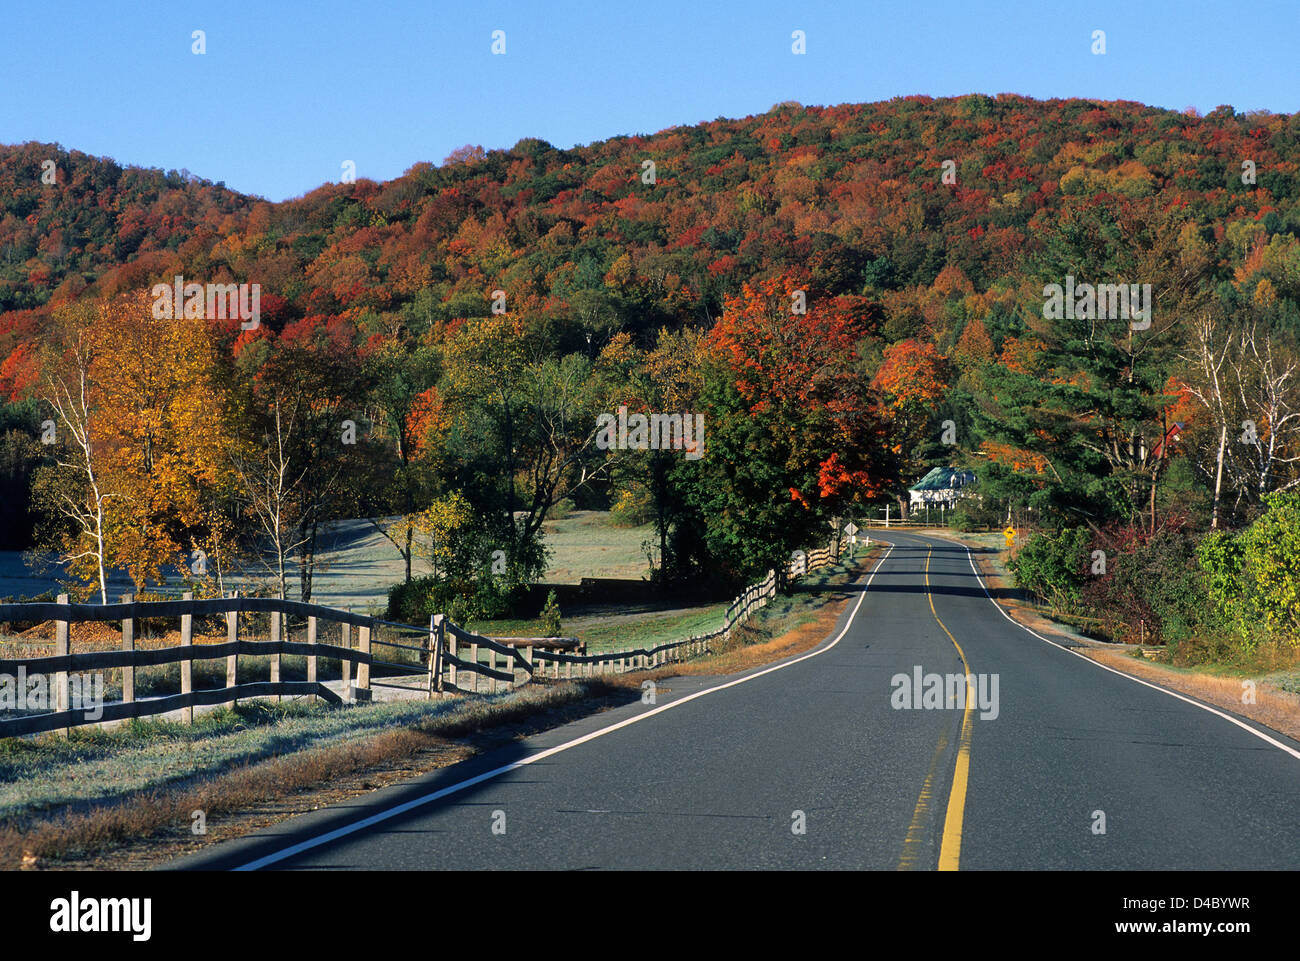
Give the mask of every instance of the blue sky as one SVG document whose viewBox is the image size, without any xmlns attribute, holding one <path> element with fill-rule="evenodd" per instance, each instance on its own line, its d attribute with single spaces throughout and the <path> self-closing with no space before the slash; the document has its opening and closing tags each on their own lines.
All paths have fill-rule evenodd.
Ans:
<svg viewBox="0 0 1300 961">
<path fill-rule="evenodd" d="M 51 141 L 125 164 L 181 169 L 278 202 L 340 177 L 344 160 L 355 161 L 358 176 L 389 180 L 421 160 L 437 163 L 461 144 L 503 149 L 530 135 L 563 147 L 702 121 L 761 113 L 784 99 L 816 104 L 875 101 L 910 94 L 946 96 L 974 93 L 1131 100 L 1172 108 L 1300 111 L 1300 4 L 1296 0 L 1147 2 L 950 2 L 946 0 L 828 3 L 595 0 L 588 2 L 311 2 L 179 2 L 173 0 L 7 4 L 0 41 L 0 142 Z M 492 31 L 506 31 L 506 55 L 491 54 Z M 1106 55 L 1090 52 L 1095 29 L 1106 31 Z M 807 54 L 793 55 L 791 33 L 805 31 Z M 191 33 L 206 31 L 206 54 L 193 55 Z"/>
</svg>

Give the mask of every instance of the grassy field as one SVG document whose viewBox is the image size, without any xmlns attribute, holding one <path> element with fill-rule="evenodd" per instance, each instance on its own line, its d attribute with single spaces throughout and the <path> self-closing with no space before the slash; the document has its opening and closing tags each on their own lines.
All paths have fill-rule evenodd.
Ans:
<svg viewBox="0 0 1300 961">
<path fill-rule="evenodd" d="M 359 613 L 382 614 L 387 604 L 387 590 L 404 577 L 404 563 L 395 546 L 366 519 L 334 522 L 323 535 L 319 567 L 313 584 L 313 601 L 327 606 L 350 607 Z M 644 541 L 654 539 L 653 524 L 626 529 L 610 525 L 608 512 L 576 511 L 565 517 L 545 523 L 544 538 L 551 555 L 544 581 L 576 584 L 584 577 L 641 578 L 649 573 L 649 563 L 642 547 Z M 0 552 L 0 596 L 29 596 L 60 589 L 51 571 L 43 571 L 19 551 Z M 134 588 L 119 571 L 110 577 L 109 597 L 114 600 Z M 426 573 L 428 568 L 417 560 L 412 569 L 415 575 Z M 297 579 L 290 579 L 291 597 L 297 598 Z M 228 586 L 246 589 L 249 582 L 233 582 Z"/>
<path fill-rule="evenodd" d="M 641 544 L 648 540 L 656 543 L 653 524 L 629 528 L 616 527 L 610 524 L 608 512 L 588 511 L 574 511 L 567 517 L 547 522 L 544 528 L 546 546 L 553 552 L 544 580 L 555 583 L 577 583 L 584 577 L 597 577 L 639 579 L 648 576 L 649 562 Z"/>
<path fill-rule="evenodd" d="M 719 629 L 723 624 L 725 612 L 730 601 L 685 608 L 625 607 L 604 612 L 571 617 L 562 617 L 562 629 L 565 636 L 576 636 L 586 643 L 590 653 L 640 647 L 647 647 L 706 633 Z M 469 629 L 490 636 L 519 637 L 538 636 L 542 629 L 540 620 L 503 620 L 472 622 Z"/>
</svg>

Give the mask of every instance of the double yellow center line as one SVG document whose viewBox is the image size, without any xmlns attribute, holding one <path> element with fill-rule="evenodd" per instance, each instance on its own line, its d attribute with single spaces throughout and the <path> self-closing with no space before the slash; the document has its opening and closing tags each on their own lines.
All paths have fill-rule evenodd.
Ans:
<svg viewBox="0 0 1300 961">
<path fill-rule="evenodd" d="M 976 699 L 971 680 L 971 672 L 963 650 L 951 632 L 938 616 L 930 589 L 929 571 L 932 548 L 927 553 L 925 569 L 926 592 L 932 614 L 956 649 L 963 664 L 966 686 L 964 710 L 952 785 L 950 790 L 937 868 L 942 871 L 956 871 L 959 865 L 965 804 L 967 790 L 973 713 Z M 946 729 L 941 735 L 924 782 L 904 844 L 903 854 L 898 867 L 902 870 L 914 869 L 922 849 L 925 827 L 928 821 L 934 782 L 948 742 Z"/>
</svg>

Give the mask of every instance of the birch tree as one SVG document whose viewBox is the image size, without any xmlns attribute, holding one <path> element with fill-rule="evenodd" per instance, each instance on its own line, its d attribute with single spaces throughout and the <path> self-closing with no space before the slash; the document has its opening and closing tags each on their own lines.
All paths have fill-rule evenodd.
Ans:
<svg viewBox="0 0 1300 961">
<path fill-rule="evenodd" d="M 99 470 L 104 448 L 97 435 L 99 407 L 91 372 L 99 350 L 95 328 L 98 312 L 89 304 L 75 305 L 56 313 L 40 366 L 38 394 L 54 415 L 44 426 L 44 437 L 53 441 L 56 467 L 38 472 L 36 483 L 38 505 L 58 519 L 54 543 L 70 572 L 96 584 L 102 603 L 107 603 L 107 576 L 109 551 L 108 506 L 112 495 L 105 487 Z"/>
</svg>

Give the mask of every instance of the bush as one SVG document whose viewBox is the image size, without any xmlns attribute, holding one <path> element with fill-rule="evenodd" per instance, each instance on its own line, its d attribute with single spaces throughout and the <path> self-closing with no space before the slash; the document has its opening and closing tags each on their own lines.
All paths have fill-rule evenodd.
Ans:
<svg viewBox="0 0 1300 961">
<path fill-rule="evenodd" d="M 1247 593 L 1244 582 L 1244 550 L 1240 539 L 1230 532 L 1215 530 L 1205 536 L 1197 547 L 1197 558 L 1206 592 L 1209 610 L 1229 632 L 1238 638 L 1242 647 L 1247 650 L 1253 649 L 1258 641 L 1255 628 L 1248 615 Z"/>
<path fill-rule="evenodd" d="M 428 622 L 430 615 L 444 611 L 443 594 L 440 588 L 440 582 L 431 576 L 414 578 L 410 581 L 395 584 L 389 589 L 387 607 L 385 617 L 391 620 L 409 624 L 422 625 Z"/>
<path fill-rule="evenodd" d="M 557 596 L 555 591 L 551 589 L 540 615 L 543 637 L 558 637 L 562 636 L 561 614 Z"/>
<path fill-rule="evenodd" d="M 615 527 L 637 527 L 648 523 L 653 517 L 653 506 L 649 493 L 642 488 L 636 487 L 622 491 L 610 511 L 610 522 Z"/>
<path fill-rule="evenodd" d="M 517 599 L 518 590 L 497 577 L 485 576 L 476 581 L 462 578 L 437 578 L 432 575 L 412 579 L 409 583 L 394 584 L 389 590 L 386 618 L 399 622 L 424 626 L 434 613 L 445 613 L 455 622 L 462 625 L 470 620 L 500 617 L 511 609 Z"/>
<path fill-rule="evenodd" d="M 1000 523 L 1000 513 L 996 508 L 983 505 L 979 499 L 974 497 L 966 497 L 958 500 L 955 506 L 948 514 L 949 525 L 956 531 L 967 532 L 986 531 L 996 529 Z"/>
<path fill-rule="evenodd" d="M 1181 517 L 1173 517 L 1153 535 L 1131 526 L 1109 528 L 1106 537 L 1097 537 L 1088 547 L 1090 557 L 1101 551 L 1106 555 L 1106 574 L 1088 576 L 1083 592 L 1083 600 L 1120 640 L 1133 641 L 1144 639 L 1150 643 L 1169 643 L 1194 637 L 1208 629 L 1213 634 L 1213 618 L 1206 615 L 1204 578 L 1197 560 L 1197 539 Z"/>
<path fill-rule="evenodd" d="M 1250 653 L 1266 637 L 1294 645 L 1300 640 L 1300 491 L 1265 495 L 1266 512 L 1239 535 L 1216 531 L 1203 538 L 1196 555 L 1204 577 L 1211 608 L 1236 636 L 1242 648 Z"/>
<path fill-rule="evenodd" d="M 1233 644 L 1230 638 L 1223 635 L 1190 635 L 1174 640 L 1168 651 L 1169 662 L 1177 666 L 1187 667 L 1207 663 L 1222 663 L 1231 661 L 1238 650 Z"/>
<path fill-rule="evenodd" d="M 1014 575 L 1018 587 L 1028 590 L 1062 612 L 1075 612 L 1078 608 L 1088 560 L 1090 533 L 1087 528 L 1068 528 L 1055 532 L 1036 532 L 1016 556 L 1008 561 L 1008 567 Z"/>
<path fill-rule="evenodd" d="M 1241 534 L 1246 584 L 1251 593 L 1252 607 L 1271 635 L 1295 644 L 1300 638 L 1300 491 L 1265 495 L 1266 512 Z"/>
</svg>

